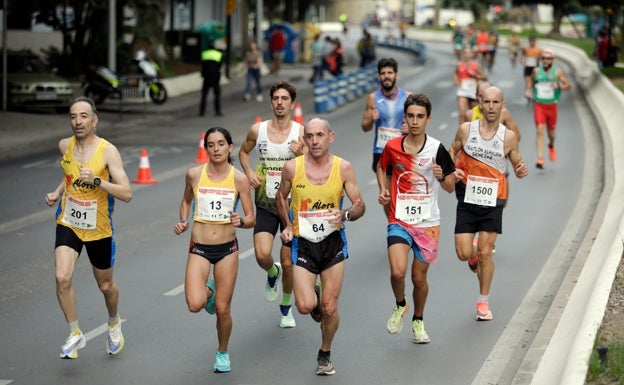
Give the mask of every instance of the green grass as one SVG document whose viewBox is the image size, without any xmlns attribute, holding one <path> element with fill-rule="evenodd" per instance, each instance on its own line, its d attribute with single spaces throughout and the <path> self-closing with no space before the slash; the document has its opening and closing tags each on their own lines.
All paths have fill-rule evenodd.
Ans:
<svg viewBox="0 0 624 385">
<path fill-rule="evenodd" d="M 593 351 L 590 358 L 587 379 L 587 384 L 624 384 L 624 342 L 615 342 L 607 345 L 608 349 L 607 358 L 604 364 L 601 362 L 596 346 Z"/>
</svg>

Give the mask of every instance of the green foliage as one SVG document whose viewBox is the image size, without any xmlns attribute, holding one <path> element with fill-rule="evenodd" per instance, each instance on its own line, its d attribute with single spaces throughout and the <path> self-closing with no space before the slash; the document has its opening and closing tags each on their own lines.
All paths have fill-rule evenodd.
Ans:
<svg viewBox="0 0 624 385">
<path fill-rule="evenodd" d="M 600 359 L 597 347 L 593 350 L 590 358 L 587 379 L 587 384 L 609 384 L 624 383 L 624 342 L 620 341 L 618 342 L 614 342 L 607 345 L 608 349 L 607 358 L 606 362 L 603 364 Z"/>
</svg>

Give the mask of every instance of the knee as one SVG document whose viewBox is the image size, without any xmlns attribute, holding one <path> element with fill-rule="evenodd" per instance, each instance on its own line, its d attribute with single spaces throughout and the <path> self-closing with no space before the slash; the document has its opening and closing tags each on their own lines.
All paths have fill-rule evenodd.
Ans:
<svg viewBox="0 0 624 385">
<path fill-rule="evenodd" d="M 197 296 L 187 296 L 186 300 L 189 311 L 193 313 L 196 313 L 204 309 L 207 300 L 205 297 Z"/>
<path fill-rule="evenodd" d="M 108 280 L 99 283 L 99 289 L 104 295 L 108 295 L 112 293 L 116 290 L 116 286 L 112 280 Z"/>
<path fill-rule="evenodd" d="M 57 271 L 55 277 L 56 281 L 56 285 L 59 290 L 67 290 L 70 286 L 71 288 L 72 278 L 71 274 L 67 274 L 63 273 Z"/>
<path fill-rule="evenodd" d="M 322 309 L 324 317 L 333 317 L 336 313 L 337 315 L 337 301 L 329 300 L 330 301 L 323 302 L 322 305 Z"/>
<path fill-rule="evenodd" d="M 426 278 L 427 277 L 412 277 L 413 286 L 415 291 L 419 291 L 428 288 L 428 284 Z"/>
</svg>

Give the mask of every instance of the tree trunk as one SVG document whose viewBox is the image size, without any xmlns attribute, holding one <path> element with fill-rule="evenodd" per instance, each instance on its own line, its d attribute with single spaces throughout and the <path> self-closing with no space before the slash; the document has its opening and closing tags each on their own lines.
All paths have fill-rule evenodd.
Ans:
<svg viewBox="0 0 624 385">
<path fill-rule="evenodd" d="M 550 32 L 549 31 L 549 36 L 553 37 L 557 37 L 561 36 L 560 28 L 562 19 L 564 15 L 564 10 L 562 4 L 558 4 L 558 2 L 553 2 L 553 19 L 552 28 Z"/>
</svg>

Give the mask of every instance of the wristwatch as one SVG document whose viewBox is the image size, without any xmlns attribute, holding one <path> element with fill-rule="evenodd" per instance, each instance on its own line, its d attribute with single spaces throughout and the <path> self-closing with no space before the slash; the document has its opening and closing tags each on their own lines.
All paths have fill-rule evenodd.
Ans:
<svg viewBox="0 0 624 385">
<path fill-rule="evenodd" d="M 446 176 L 447 175 L 443 174 L 443 177 L 439 179 L 437 179 L 440 183 L 445 181 Z"/>
<path fill-rule="evenodd" d="M 350 211 L 346 210 L 348 211 L 345 211 L 345 221 L 351 221 L 351 216 Z"/>
<path fill-rule="evenodd" d="M 242 228 L 245 224 L 244 218 L 242 217 L 240 217 L 240 227 Z"/>
<path fill-rule="evenodd" d="M 99 187 L 101 183 L 101 179 L 99 177 L 95 177 L 93 181 L 94 186 Z"/>
</svg>

